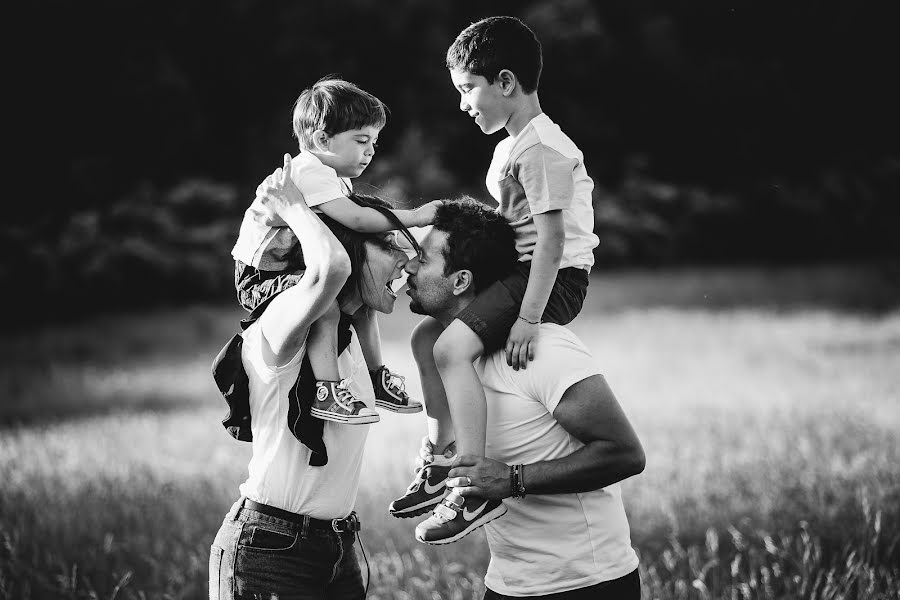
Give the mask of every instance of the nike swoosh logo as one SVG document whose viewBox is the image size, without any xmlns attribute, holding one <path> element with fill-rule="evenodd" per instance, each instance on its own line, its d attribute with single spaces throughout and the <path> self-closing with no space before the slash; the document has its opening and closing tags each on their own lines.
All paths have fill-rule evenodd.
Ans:
<svg viewBox="0 0 900 600">
<path fill-rule="evenodd" d="M 463 507 L 463 518 L 467 521 L 471 521 L 475 519 L 479 515 L 483 512 L 488 502 L 486 501 L 478 507 L 475 511 L 469 512 L 468 507 Z"/>
<path fill-rule="evenodd" d="M 426 478 L 424 484 L 424 488 L 427 494 L 431 495 L 436 493 L 444 489 L 447 480 L 446 478 L 434 486 L 430 485 Z"/>
</svg>

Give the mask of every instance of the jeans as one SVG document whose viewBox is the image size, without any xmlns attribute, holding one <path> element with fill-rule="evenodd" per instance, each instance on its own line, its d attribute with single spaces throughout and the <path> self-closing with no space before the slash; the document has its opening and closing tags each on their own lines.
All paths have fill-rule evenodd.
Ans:
<svg viewBox="0 0 900 600">
<path fill-rule="evenodd" d="M 270 516 L 242 507 L 242 498 L 232 508 L 226 517 L 212 544 L 210 559 L 210 600 L 254 599 L 305 600 L 364 600 L 365 594 L 361 572 L 354 551 L 354 533 L 310 529 L 303 531 L 301 525 Z"/>
<path fill-rule="evenodd" d="M 569 591 L 545 595 L 528 597 L 546 600 L 640 600 L 641 596 L 640 577 L 637 569 L 629 574 L 617 579 L 603 582 L 599 584 Z M 512 600 L 513 597 L 502 595 L 487 589 L 482 600 Z"/>
</svg>

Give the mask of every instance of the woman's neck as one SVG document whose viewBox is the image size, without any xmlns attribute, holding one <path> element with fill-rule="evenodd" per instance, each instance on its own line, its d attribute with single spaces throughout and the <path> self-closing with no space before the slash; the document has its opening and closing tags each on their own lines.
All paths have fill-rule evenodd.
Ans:
<svg viewBox="0 0 900 600">
<path fill-rule="evenodd" d="M 362 307 L 362 301 L 358 294 L 353 294 L 353 297 L 341 300 L 339 304 L 340 311 L 346 314 L 354 314 Z"/>
</svg>

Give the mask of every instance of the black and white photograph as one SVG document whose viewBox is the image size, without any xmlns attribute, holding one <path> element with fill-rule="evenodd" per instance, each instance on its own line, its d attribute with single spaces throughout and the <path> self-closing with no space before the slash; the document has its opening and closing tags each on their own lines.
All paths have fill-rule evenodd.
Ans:
<svg viewBox="0 0 900 600">
<path fill-rule="evenodd" d="M 330 0 L 201 0 L 181 2 L 40 0 L 22 8 L 27 39 L 10 57 L 18 142 L 11 147 L 17 190 L 0 219 L 3 333 L 0 337 L 0 600 L 897 600 L 900 595 L 900 160 L 899 14 L 889 3 L 611 0 Z"/>
</svg>

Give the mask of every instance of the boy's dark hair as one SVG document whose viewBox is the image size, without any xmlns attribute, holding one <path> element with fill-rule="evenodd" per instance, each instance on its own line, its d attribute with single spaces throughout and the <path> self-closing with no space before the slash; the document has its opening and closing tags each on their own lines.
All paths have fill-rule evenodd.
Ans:
<svg viewBox="0 0 900 600">
<path fill-rule="evenodd" d="M 351 273 L 338 295 L 340 301 L 354 290 L 361 291 L 361 273 L 367 258 L 366 241 L 382 247 L 388 247 L 392 245 L 385 237 L 384 233 L 372 233 L 358 232 L 350 229 L 323 214 L 319 215 L 345 249 L 350 259 L 351 267 Z M 391 209 L 392 205 L 381 198 L 360 194 L 352 193 L 347 196 L 358 205 L 372 208 L 379 211 L 393 223 L 400 234 L 404 236 L 415 252 L 419 253 L 419 246 L 415 239 L 409 231 L 396 216 Z"/>
<path fill-rule="evenodd" d="M 294 105 L 292 116 L 293 133 L 302 149 L 313 149 L 313 133 L 320 129 L 331 135 L 354 129 L 370 126 L 384 128 L 387 116 L 387 108 L 378 98 L 347 81 L 330 76 L 317 81 L 311 88 L 303 90 Z"/>
<path fill-rule="evenodd" d="M 473 292 L 478 292 L 510 274 L 513 270 L 518 260 L 513 229 L 502 215 L 471 198 L 466 197 L 446 202 L 437 209 L 433 228 L 448 234 L 445 248 L 443 252 L 445 263 L 444 276 L 462 269 L 471 271 L 473 275 Z"/>
<path fill-rule="evenodd" d="M 542 58 L 541 45 L 532 30 L 521 21 L 513 17 L 505 16 L 497 16 L 483 19 L 469 26 L 460 33 L 447 51 L 446 65 L 449 70 L 460 70 L 485 77 L 492 84 L 500 71 L 506 68 L 514 73 L 525 93 L 529 94 L 537 90 L 542 69 Z"/>
</svg>

